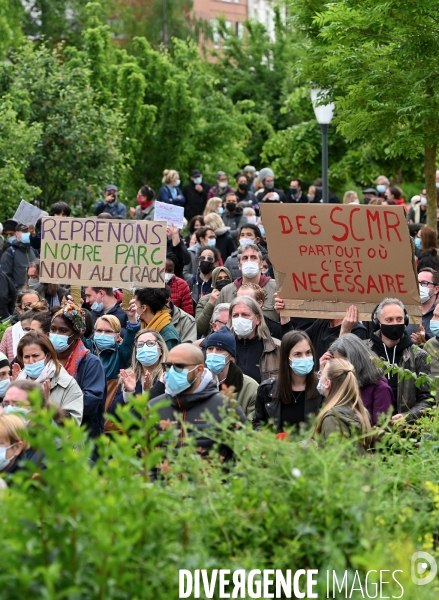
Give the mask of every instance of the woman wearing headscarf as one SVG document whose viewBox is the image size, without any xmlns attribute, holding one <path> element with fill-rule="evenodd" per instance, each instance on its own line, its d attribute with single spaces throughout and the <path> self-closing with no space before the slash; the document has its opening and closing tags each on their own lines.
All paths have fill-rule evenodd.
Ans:
<svg viewBox="0 0 439 600">
<path fill-rule="evenodd" d="M 105 372 L 100 360 L 86 348 L 81 338 L 86 329 L 86 323 L 84 311 L 72 303 L 57 312 L 53 317 L 50 330 L 50 339 L 56 351 L 59 361 L 64 368 L 76 381 L 83 392 L 84 406 L 83 422 L 86 426 L 91 437 L 96 437 L 104 432 L 104 421 L 103 416 L 107 391 Z"/>
</svg>

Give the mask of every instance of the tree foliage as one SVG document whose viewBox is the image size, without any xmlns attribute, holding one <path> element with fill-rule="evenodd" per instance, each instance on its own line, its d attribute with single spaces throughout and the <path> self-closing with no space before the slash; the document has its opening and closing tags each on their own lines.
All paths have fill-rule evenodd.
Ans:
<svg viewBox="0 0 439 600">
<path fill-rule="evenodd" d="M 407 0 L 340 0 L 327 4 L 322 0 L 305 3 L 294 0 L 288 0 L 294 14 L 293 23 L 307 33 L 307 52 L 301 56 L 300 69 L 303 76 L 329 90 L 329 98 L 336 101 L 336 114 L 334 122 L 338 130 L 348 142 L 367 139 L 383 141 L 388 158 L 403 157 L 416 160 L 424 154 L 426 182 L 429 201 L 428 214 L 429 222 L 436 222 L 435 164 L 439 125 L 436 117 L 439 103 L 439 85 L 436 72 L 436 63 L 439 50 L 437 4 L 434 0 L 417 3 Z"/>
</svg>

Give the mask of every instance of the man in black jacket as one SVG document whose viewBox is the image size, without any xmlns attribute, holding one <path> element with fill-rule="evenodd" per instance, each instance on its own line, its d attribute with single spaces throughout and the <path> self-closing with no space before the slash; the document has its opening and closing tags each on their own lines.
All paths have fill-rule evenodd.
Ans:
<svg viewBox="0 0 439 600">
<path fill-rule="evenodd" d="M 190 181 L 182 190 L 183 194 L 186 199 L 186 203 L 184 209 L 184 215 L 188 222 L 190 221 L 192 217 L 203 214 L 207 201 L 207 196 L 211 186 L 203 181 L 202 173 L 198 169 L 194 169 L 190 175 Z"/>
<path fill-rule="evenodd" d="M 212 449 L 214 442 L 209 436 L 209 430 L 212 426 L 208 423 L 203 415 L 207 410 L 218 423 L 223 417 L 219 409 L 226 406 L 226 398 L 219 394 L 217 384 L 209 370 L 205 368 L 203 354 L 200 349 L 192 344 L 184 343 L 175 347 L 169 352 L 167 362 L 163 364 L 165 371 L 165 394 L 154 399 L 149 404 L 150 408 L 165 400 L 170 400 L 171 404 L 159 410 L 160 420 L 160 426 L 164 430 L 163 423 L 170 423 L 180 428 L 179 435 L 179 446 L 185 445 L 185 437 L 196 435 L 196 445 L 200 454 L 205 455 Z M 247 419 L 239 405 L 234 408 L 237 417 L 243 424 Z M 185 422 L 196 428 L 196 432 L 187 432 Z M 221 448 L 221 454 L 226 456 L 227 452 Z"/>
</svg>

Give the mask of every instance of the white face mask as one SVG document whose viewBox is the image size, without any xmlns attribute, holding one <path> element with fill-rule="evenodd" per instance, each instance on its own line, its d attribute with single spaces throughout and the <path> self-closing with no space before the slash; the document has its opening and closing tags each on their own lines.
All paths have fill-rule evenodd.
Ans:
<svg viewBox="0 0 439 600">
<path fill-rule="evenodd" d="M 174 275 L 173 273 L 165 273 L 165 282 L 167 283 L 171 280 Z"/>
<path fill-rule="evenodd" d="M 246 246 L 251 244 L 255 244 L 255 240 L 253 240 L 249 238 L 241 238 L 239 241 L 239 245 L 242 246 Z"/>
<path fill-rule="evenodd" d="M 10 463 L 12 459 L 10 459 L 6 458 L 6 451 L 16 445 L 17 444 L 13 444 L 7 447 L 0 447 L 0 472 L 7 468 L 7 467 Z"/>
<path fill-rule="evenodd" d="M 429 288 L 425 286 L 420 286 L 419 288 L 421 303 L 423 304 L 427 302 L 428 302 L 431 297 Z"/>
<path fill-rule="evenodd" d="M 253 328 L 253 320 L 240 317 L 235 317 L 237 318 L 232 318 L 232 326 L 236 334 L 240 337 L 245 338 L 252 334 Z"/>
<path fill-rule="evenodd" d="M 248 261 L 243 263 L 241 269 L 242 273 L 245 277 L 252 278 L 256 277 L 257 274 L 260 273 L 260 268 L 259 263 L 250 261 Z"/>
<path fill-rule="evenodd" d="M 223 189 L 227 187 L 228 186 L 228 182 L 226 181 L 222 181 L 218 182 L 218 187 Z"/>
<path fill-rule="evenodd" d="M 423 197 L 422 196 L 420 201 L 422 206 L 423 204 L 424 206 L 427 205 L 427 198 Z"/>
</svg>

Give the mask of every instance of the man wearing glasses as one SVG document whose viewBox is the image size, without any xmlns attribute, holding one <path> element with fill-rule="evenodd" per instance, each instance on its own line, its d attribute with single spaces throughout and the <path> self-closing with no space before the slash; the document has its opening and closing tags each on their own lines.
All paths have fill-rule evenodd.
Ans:
<svg viewBox="0 0 439 600">
<path fill-rule="evenodd" d="M 406 331 L 410 334 L 412 341 L 416 344 L 423 344 L 427 340 L 434 336 L 430 328 L 430 323 L 436 306 L 439 289 L 439 272 L 429 267 L 424 267 L 419 271 L 418 276 L 419 289 L 422 308 L 422 324 L 419 328 L 419 332 L 416 332 L 416 328 L 412 325 L 408 326 Z"/>
<path fill-rule="evenodd" d="M 224 406 L 226 398 L 218 393 L 218 384 L 209 370 L 205 368 L 202 350 L 192 344 L 183 343 L 174 348 L 169 352 L 167 361 L 163 363 L 165 387 L 165 393 L 151 401 L 148 405 L 153 406 L 165 400 L 170 400 L 171 404 L 159 410 L 160 422 L 173 423 L 177 427 L 181 427 L 179 438 L 179 446 L 184 445 L 187 435 L 196 436 L 196 443 L 199 453 L 206 456 L 215 442 L 207 436 L 208 424 L 203 414 L 208 410 L 215 420 L 219 422 L 223 419 L 220 408 Z M 237 419 L 243 423 L 247 420 L 242 409 L 238 404 L 234 409 Z M 185 423 L 187 423 L 196 428 L 196 432 L 186 430 Z M 225 456 L 221 448 L 221 454 Z"/>
</svg>

